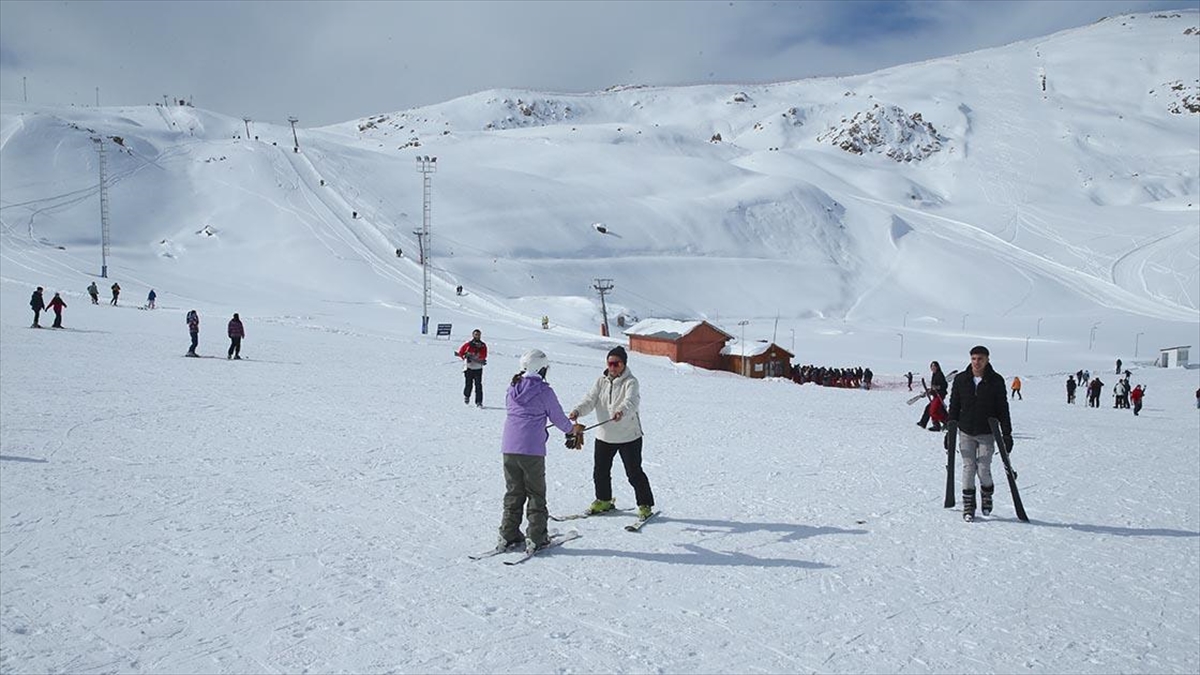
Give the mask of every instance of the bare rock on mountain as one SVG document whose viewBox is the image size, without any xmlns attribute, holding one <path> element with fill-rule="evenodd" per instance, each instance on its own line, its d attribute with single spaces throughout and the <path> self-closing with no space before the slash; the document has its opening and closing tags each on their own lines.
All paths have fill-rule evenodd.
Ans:
<svg viewBox="0 0 1200 675">
<path fill-rule="evenodd" d="M 853 154 L 877 153 L 883 154 L 897 162 L 922 161 L 940 150 L 947 139 L 940 135 L 931 123 L 924 121 L 920 113 L 908 114 L 899 106 L 875 104 L 872 108 L 858 113 L 848 120 L 844 119 L 840 124 L 831 128 L 817 137 L 818 142 L 827 142 Z"/>
<path fill-rule="evenodd" d="M 488 100 L 488 105 L 498 105 L 503 109 L 504 116 L 487 123 L 483 129 L 492 130 L 544 126 L 560 123 L 573 118 L 573 112 L 569 104 L 553 99 L 530 100 L 505 98 Z"/>
</svg>

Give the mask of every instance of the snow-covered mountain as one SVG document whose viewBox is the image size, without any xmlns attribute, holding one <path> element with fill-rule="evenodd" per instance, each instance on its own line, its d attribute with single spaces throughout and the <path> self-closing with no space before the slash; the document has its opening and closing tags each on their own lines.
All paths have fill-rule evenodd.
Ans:
<svg viewBox="0 0 1200 675">
<path fill-rule="evenodd" d="M 1193 399 L 1198 370 L 1151 367 L 1158 348 L 1200 343 L 1200 11 L 1120 16 L 1034 41 L 857 76 L 754 86 L 617 87 L 587 95 L 492 90 L 422 109 L 380 113 L 319 129 L 292 129 L 182 105 L 90 109 L 0 103 L 0 672 L 1195 672 L 1200 666 L 1200 423 Z M 612 278 L 609 317 L 707 319 L 744 342 L 771 339 L 816 366 L 871 366 L 876 388 L 858 391 L 735 377 L 632 353 L 629 367 L 641 380 L 646 469 L 663 515 L 636 535 L 619 528 L 623 515 L 573 522 L 583 537 L 519 568 L 466 557 L 493 544 L 503 488 L 498 451 L 505 387 L 524 350 L 537 346 L 551 356 L 550 383 L 569 407 L 593 384 L 616 337 L 601 339 L 595 278 Z M 970 525 L 942 507 L 946 460 L 941 436 L 918 428 L 902 373 L 964 367 L 975 343 L 988 344 L 998 372 L 1024 380 L 1024 400 L 1012 402 L 1020 485 L 1031 523 L 1016 522 L 998 458 L 996 513 Z M 565 450 L 554 435 L 547 464 L 549 510 L 560 515 L 592 500 L 592 455 Z M 415 231 L 422 226 L 422 177 L 413 158 L 437 156 L 432 182 L 432 322 L 454 325 L 450 341 L 419 333 L 424 288 Z M 451 354 L 475 326 L 489 343 L 484 410 L 463 406 L 461 364 Z M 186 359 L 185 311 L 201 313 L 200 354 L 225 355 L 225 321 L 237 311 L 246 325 L 245 360 Z M 66 298 L 65 331 L 29 330 L 28 298 L 35 285 Z M 97 137 L 105 138 L 112 245 L 107 279 L 101 279 Z M 1109 407 L 1116 357 L 1149 392 L 1141 416 Z M 1066 405 L 1062 383 L 1083 367 L 1107 382 L 1101 409 Z M 619 506 L 634 502 L 617 465 L 613 480 Z M 93 307 L 83 289 L 95 280 L 104 299 Z M 106 305 L 111 281 L 124 288 L 118 307 Z M 159 309 L 138 311 L 151 287 Z"/>
</svg>

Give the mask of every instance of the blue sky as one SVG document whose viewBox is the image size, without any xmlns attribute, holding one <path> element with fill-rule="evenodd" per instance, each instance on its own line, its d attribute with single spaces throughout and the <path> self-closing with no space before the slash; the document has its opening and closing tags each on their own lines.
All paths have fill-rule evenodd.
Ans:
<svg viewBox="0 0 1200 675">
<path fill-rule="evenodd" d="M 355 2 L 187 2 L 59 2 L 4 0 L 0 2 L 0 99 L 22 101 L 24 77 L 30 102 L 94 105 L 98 86 L 102 105 L 133 105 L 189 96 L 199 106 L 227 114 L 283 122 L 289 114 L 301 118 L 301 126 L 316 126 L 443 101 L 487 89 L 508 87 L 561 92 L 595 91 L 616 84 L 681 85 L 714 82 L 746 84 L 868 72 L 905 63 L 1001 45 L 1091 23 L 1104 15 L 1200 7 L 1200 0 L 1019 2 L 1003 0 L 788 2 L 777 1 L 565 2 Z"/>
</svg>

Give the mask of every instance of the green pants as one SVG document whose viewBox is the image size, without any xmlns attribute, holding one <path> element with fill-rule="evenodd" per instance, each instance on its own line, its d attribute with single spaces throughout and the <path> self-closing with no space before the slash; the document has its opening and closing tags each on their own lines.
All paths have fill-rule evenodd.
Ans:
<svg viewBox="0 0 1200 675">
<path fill-rule="evenodd" d="M 536 455 L 503 454 L 503 466 L 506 485 L 500 534 L 506 541 L 514 541 L 522 539 L 520 528 L 522 517 L 521 511 L 524 505 L 528 518 L 527 537 L 539 545 L 548 540 L 547 524 L 548 512 L 546 501 L 545 456 Z"/>
</svg>

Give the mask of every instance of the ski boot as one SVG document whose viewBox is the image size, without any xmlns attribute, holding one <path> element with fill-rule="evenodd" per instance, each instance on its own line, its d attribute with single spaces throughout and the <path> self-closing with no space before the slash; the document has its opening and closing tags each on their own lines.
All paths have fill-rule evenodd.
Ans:
<svg viewBox="0 0 1200 675">
<path fill-rule="evenodd" d="M 591 504 L 586 511 L 589 515 L 594 515 L 613 510 L 615 508 L 614 501 L 616 500 L 604 500 L 596 499 Z"/>
<path fill-rule="evenodd" d="M 981 508 L 982 514 L 986 516 L 990 515 L 993 509 L 993 497 L 995 486 L 993 485 L 983 485 L 981 488 Z"/>
<path fill-rule="evenodd" d="M 975 519 L 976 498 L 976 490 L 972 489 L 962 489 L 963 508 L 963 512 L 962 516 L 965 521 L 970 522 Z"/>
<path fill-rule="evenodd" d="M 637 511 L 637 515 L 639 519 L 643 520 L 648 519 L 652 515 L 653 511 L 653 507 L 648 505 L 639 505 Z"/>
</svg>

